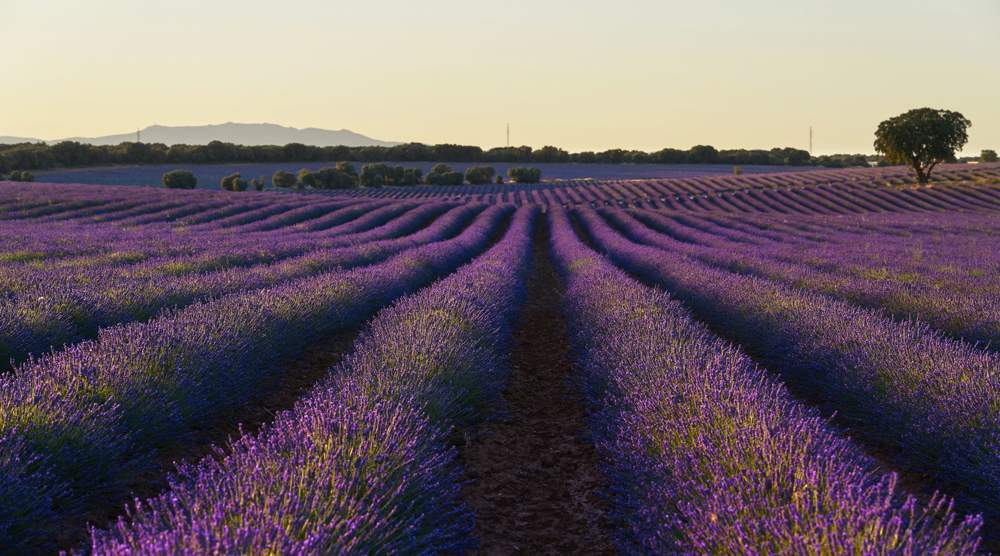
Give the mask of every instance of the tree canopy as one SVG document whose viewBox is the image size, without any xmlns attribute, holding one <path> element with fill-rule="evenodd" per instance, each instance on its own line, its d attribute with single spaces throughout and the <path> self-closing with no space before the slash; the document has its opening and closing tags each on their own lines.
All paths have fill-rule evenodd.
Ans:
<svg viewBox="0 0 1000 556">
<path fill-rule="evenodd" d="M 874 146 L 877 152 L 884 155 L 889 162 L 909 165 L 914 169 L 919 183 L 927 183 L 935 166 L 942 162 L 955 160 L 955 154 L 968 142 L 968 130 L 972 123 L 959 112 L 940 109 L 918 108 L 881 122 L 876 130 Z"/>
</svg>

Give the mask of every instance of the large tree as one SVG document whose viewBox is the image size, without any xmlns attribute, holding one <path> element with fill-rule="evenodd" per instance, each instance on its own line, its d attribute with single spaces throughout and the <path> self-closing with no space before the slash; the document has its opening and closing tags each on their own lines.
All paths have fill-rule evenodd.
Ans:
<svg viewBox="0 0 1000 556">
<path fill-rule="evenodd" d="M 967 131 L 971 124 L 961 113 L 947 110 L 927 108 L 918 108 L 881 122 L 875 133 L 874 148 L 891 163 L 908 164 L 914 169 L 919 183 L 925 184 L 929 181 L 932 171 L 939 163 L 954 160 L 956 154 L 968 141 Z"/>
</svg>

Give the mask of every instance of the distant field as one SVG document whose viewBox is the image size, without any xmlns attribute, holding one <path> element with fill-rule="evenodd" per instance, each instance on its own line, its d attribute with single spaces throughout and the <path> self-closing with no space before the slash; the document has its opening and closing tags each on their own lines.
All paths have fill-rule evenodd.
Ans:
<svg viewBox="0 0 1000 556">
<path fill-rule="evenodd" d="M 86 183 L 112 185 L 133 185 L 160 186 L 162 174 L 173 169 L 184 169 L 192 171 L 197 177 L 200 189 L 218 189 L 221 177 L 239 171 L 246 179 L 263 175 L 269 178 L 277 170 L 297 171 L 302 168 L 315 169 L 333 166 L 332 162 L 309 162 L 305 163 L 275 163 L 215 164 L 203 165 L 191 164 L 107 167 L 53 170 L 36 172 L 39 181 L 58 183 Z M 544 180 L 563 179 L 644 179 L 677 178 L 717 175 L 733 175 L 733 165 L 664 164 L 567 164 L 530 164 L 541 168 Z M 743 166 L 743 173 L 750 174 L 811 170 L 813 167 L 771 166 L 761 165 L 757 166 Z M 461 171 L 472 165 L 488 165 L 494 167 L 500 175 L 505 175 L 508 168 L 527 164 L 494 163 L 490 164 L 448 163 L 455 169 Z M 420 167 L 426 172 L 436 163 L 430 162 L 400 162 L 392 163 L 408 167 Z M 359 168 L 364 163 L 355 163 Z"/>
</svg>

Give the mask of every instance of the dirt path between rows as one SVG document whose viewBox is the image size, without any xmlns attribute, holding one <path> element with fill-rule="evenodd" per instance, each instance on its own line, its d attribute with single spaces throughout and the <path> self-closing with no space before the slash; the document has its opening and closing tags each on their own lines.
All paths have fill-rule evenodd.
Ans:
<svg viewBox="0 0 1000 556">
<path fill-rule="evenodd" d="M 609 520 L 602 495 L 604 480 L 599 470 L 598 455 L 587 437 L 586 411 L 579 387 L 573 383 L 567 333 L 560 306 L 562 290 L 549 256 L 547 223 L 542 218 L 534 233 L 533 269 L 522 314 L 514 330 L 511 358 L 511 376 L 503 396 L 507 411 L 499 420 L 486 424 L 469 443 L 461 448 L 461 460 L 470 480 L 464 489 L 464 497 L 476 514 L 481 554 L 613 554 Z"/>
</svg>

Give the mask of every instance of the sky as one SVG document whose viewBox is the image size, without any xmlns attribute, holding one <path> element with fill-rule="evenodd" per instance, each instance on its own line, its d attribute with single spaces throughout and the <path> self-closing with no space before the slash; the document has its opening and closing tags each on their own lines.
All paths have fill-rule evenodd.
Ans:
<svg viewBox="0 0 1000 556">
<path fill-rule="evenodd" d="M 687 148 L 698 143 L 725 148 L 807 147 L 809 125 L 814 128 L 814 153 L 872 152 L 872 133 L 880 121 L 911 108 L 926 106 L 960 111 L 973 122 L 967 154 L 1000 145 L 1000 0 L 697 0 L 531 0 L 366 0 L 231 1 L 227 0 L 0 0 L 0 135 L 52 138 L 120 133 L 151 125 L 192 125 L 238 121 L 351 130 L 384 140 L 503 146 L 508 121 L 513 145 L 555 145 L 571 150 Z"/>
</svg>

